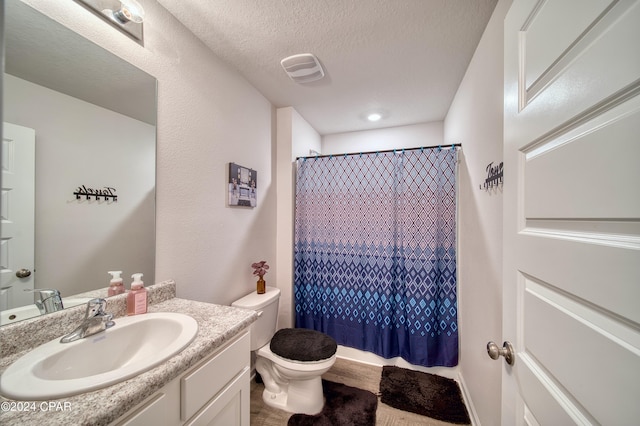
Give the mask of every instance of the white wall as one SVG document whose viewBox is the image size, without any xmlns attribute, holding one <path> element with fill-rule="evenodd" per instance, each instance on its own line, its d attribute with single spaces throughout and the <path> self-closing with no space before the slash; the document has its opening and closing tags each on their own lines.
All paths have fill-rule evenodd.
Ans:
<svg viewBox="0 0 640 426">
<path fill-rule="evenodd" d="M 280 328 L 290 327 L 294 326 L 293 301 L 293 262 L 295 183 L 295 158 L 309 155 L 310 150 L 321 151 L 321 139 L 319 134 L 291 107 L 277 109 L 277 241 L 278 265 L 277 286 L 281 291 L 278 326 Z"/>
<path fill-rule="evenodd" d="M 256 288 L 250 263 L 264 259 L 272 265 L 270 273 L 277 274 L 276 255 L 275 189 L 274 184 L 272 121 L 275 113 L 270 103 L 234 70 L 224 63 L 155 1 L 142 0 L 146 15 L 144 27 L 144 47 L 138 44 L 74 1 L 23 0 L 42 12 L 157 78 L 158 82 L 157 171 L 156 280 L 175 279 L 178 285 L 178 297 L 227 304 Z M 226 206 L 226 176 L 228 162 L 235 162 L 258 171 L 258 206 L 254 208 L 230 208 Z"/>
<path fill-rule="evenodd" d="M 425 146 L 436 146 L 443 143 L 443 122 L 430 122 L 404 126 L 363 131 L 326 135 L 322 139 L 322 154 L 331 154 L 352 153 L 394 149 L 399 148 L 417 148 Z"/>
<path fill-rule="evenodd" d="M 485 192 L 478 189 L 486 177 L 486 167 L 490 162 L 498 163 L 502 162 L 503 117 L 503 21 L 511 0 L 500 0 L 481 40 L 444 122 L 444 135 L 446 143 L 462 142 L 463 146 L 459 178 L 460 185 L 458 274 L 459 280 L 460 374 L 464 387 L 473 404 L 476 420 L 485 425 L 500 424 L 501 362 L 491 360 L 486 353 L 486 343 L 492 339 L 501 344 L 502 300 L 502 191 Z M 505 179 L 509 179 L 508 170 Z"/>
<path fill-rule="evenodd" d="M 155 127 L 145 123 L 18 78 L 4 74 L 4 121 L 34 129 L 36 141 L 35 242 L 35 288 L 55 288 L 67 296 L 107 286 L 110 279 L 108 270 L 122 270 L 125 283 L 131 283 L 130 275 L 139 272 L 145 275 L 143 279 L 154 283 L 155 218 Z M 73 194 L 81 185 L 99 189 L 106 186 L 115 188 L 118 202 L 78 200 Z"/>
</svg>

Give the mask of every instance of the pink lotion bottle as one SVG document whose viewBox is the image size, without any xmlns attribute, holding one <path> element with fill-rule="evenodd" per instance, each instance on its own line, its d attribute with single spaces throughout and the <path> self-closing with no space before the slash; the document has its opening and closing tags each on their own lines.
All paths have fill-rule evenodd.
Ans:
<svg viewBox="0 0 640 426">
<path fill-rule="evenodd" d="M 112 296 L 125 293 L 125 289 L 123 283 L 123 281 L 120 275 L 123 271 L 109 271 L 108 273 L 112 275 L 112 279 L 110 280 L 110 284 L 108 288 L 108 296 Z"/>
<path fill-rule="evenodd" d="M 147 312 L 148 302 L 147 291 L 141 278 L 144 274 L 138 273 L 132 275 L 133 281 L 131 285 L 131 289 L 127 295 L 127 315 L 132 315 L 143 314 Z"/>
</svg>

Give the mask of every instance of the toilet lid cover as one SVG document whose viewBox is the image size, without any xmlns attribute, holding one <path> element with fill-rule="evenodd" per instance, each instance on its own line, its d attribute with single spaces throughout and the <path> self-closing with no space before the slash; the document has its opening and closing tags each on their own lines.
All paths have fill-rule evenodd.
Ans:
<svg viewBox="0 0 640 426">
<path fill-rule="evenodd" d="M 289 328 L 282 329 L 275 333 L 270 343 L 270 348 L 273 353 L 283 358 L 296 361 L 318 361 L 330 358 L 336 353 L 337 348 L 337 344 L 335 340 L 326 334 L 313 330 L 298 328 L 298 329 Z"/>
</svg>

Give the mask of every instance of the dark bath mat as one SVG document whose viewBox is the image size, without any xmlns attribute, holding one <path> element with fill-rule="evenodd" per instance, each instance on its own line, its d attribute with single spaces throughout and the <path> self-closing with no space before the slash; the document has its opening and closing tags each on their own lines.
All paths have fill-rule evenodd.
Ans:
<svg viewBox="0 0 640 426">
<path fill-rule="evenodd" d="M 288 425 L 291 426 L 374 426 L 376 421 L 377 397 L 371 392 L 342 384 L 328 381 L 322 380 L 323 389 L 326 401 L 322 411 L 317 415 L 295 414 L 289 418 Z"/>
<path fill-rule="evenodd" d="M 470 424 L 470 419 L 458 385 L 454 380 L 431 374 L 390 366 L 384 366 L 380 384 L 381 402 L 398 409 L 426 416 L 446 422 L 458 424 Z"/>
</svg>

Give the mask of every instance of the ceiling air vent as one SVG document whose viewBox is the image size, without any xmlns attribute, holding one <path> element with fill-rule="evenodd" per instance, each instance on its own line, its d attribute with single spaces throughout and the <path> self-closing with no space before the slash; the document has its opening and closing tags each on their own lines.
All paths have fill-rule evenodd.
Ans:
<svg viewBox="0 0 640 426">
<path fill-rule="evenodd" d="M 292 80 L 298 83 L 306 83 L 318 80 L 324 77 L 324 72 L 322 67 L 317 58 L 313 54 L 298 54 L 285 58 L 281 61 L 281 65 Z"/>
</svg>

